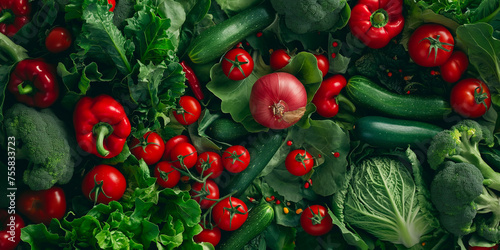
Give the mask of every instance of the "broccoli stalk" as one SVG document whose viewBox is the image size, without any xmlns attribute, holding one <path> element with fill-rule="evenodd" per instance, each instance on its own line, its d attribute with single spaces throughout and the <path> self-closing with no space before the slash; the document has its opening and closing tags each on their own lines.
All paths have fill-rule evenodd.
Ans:
<svg viewBox="0 0 500 250">
<path fill-rule="evenodd" d="M 487 217 L 482 216 L 477 219 L 477 231 L 479 235 L 486 239 L 496 243 L 500 241 L 500 200 L 498 196 L 491 190 L 487 188 L 483 188 L 483 193 L 474 200 L 477 206 L 477 213 L 482 215 L 486 214 Z"/>
</svg>

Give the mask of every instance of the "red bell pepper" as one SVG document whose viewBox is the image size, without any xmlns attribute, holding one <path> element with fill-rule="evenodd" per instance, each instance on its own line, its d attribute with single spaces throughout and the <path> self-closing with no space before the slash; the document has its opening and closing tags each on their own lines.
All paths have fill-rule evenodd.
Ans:
<svg viewBox="0 0 500 250">
<path fill-rule="evenodd" d="M 321 83 L 320 87 L 315 94 L 313 98 L 312 102 L 317 108 L 316 112 L 320 115 L 326 118 L 330 118 L 336 116 L 339 111 L 339 103 L 342 102 L 350 106 L 350 110 L 356 110 L 352 103 L 343 96 L 341 94 L 342 89 L 347 85 L 347 79 L 342 75 L 338 74 L 330 77 L 326 79 Z"/>
<path fill-rule="evenodd" d="M 352 34 L 362 41 L 366 45 L 371 48 L 377 49 L 386 46 L 390 41 L 393 38 L 401 32 L 404 26 L 404 18 L 402 14 L 403 2 L 402 0 L 359 0 L 357 4 L 353 7 L 349 21 L 349 26 Z"/>
<path fill-rule="evenodd" d="M 9 91 L 14 94 L 17 100 L 30 106 L 42 108 L 46 108 L 53 104 L 57 99 L 59 95 L 59 88 L 57 79 L 57 75 L 53 67 L 40 59 L 26 59 L 19 62 L 11 74 L 8 86 Z"/>
<path fill-rule="evenodd" d="M 88 97 L 83 97 L 77 104 L 74 111 L 73 119 L 77 142 L 84 151 L 94 154 L 102 158 L 111 158 L 116 156 L 121 153 L 128 137 L 131 132 L 131 125 L 122 105 L 109 95 L 102 94 L 94 98 Z"/>
<path fill-rule="evenodd" d="M 29 0 L 0 0 L 0 32 L 10 37 L 16 34 L 20 28 L 21 28 L 30 21 L 31 5 Z"/>
</svg>

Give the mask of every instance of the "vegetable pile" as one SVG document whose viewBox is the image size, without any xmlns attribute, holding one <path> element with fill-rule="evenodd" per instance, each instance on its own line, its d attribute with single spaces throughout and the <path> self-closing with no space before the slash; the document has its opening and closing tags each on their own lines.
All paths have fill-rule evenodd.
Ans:
<svg viewBox="0 0 500 250">
<path fill-rule="evenodd" d="M 321 1 L 247 0 L 0 0 L 0 146 L 1 150 L 0 249 L 392 249 L 498 249 L 500 242 L 500 101 L 500 3 L 496 0 L 439 1 L 435 0 L 325 0 Z"/>
</svg>

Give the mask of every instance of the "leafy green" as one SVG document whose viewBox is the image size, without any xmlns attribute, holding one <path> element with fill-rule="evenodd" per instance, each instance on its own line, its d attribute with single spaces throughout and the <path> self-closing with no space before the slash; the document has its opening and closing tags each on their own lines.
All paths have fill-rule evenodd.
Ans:
<svg viewBox="0 0 500 250">
<path fill-rule="evenodd" d="M 215 0 L 220 6 L 222 10 L 226 12 L 228 15 L 232 15 L 238 12 L 240 12 L 246 9 L 259 4 L 260 3 L 264 1 L 262 0 Z"/>
</svg>

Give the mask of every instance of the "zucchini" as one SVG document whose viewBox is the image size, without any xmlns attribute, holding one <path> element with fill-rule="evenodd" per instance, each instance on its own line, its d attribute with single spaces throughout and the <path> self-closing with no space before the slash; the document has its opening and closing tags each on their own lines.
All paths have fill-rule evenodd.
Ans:
<svg viewBox="0 0 500 250">
<path fill-rule="evenodd" d="M 257 134 L 256 139 L 251 142 L 254 147 L 248 148 L 251 157 L 249 164 L 246 169 L 231 178 L 227 186 L 223 188 L 227 195 L 233 193 L 233 197 L 240 197 L 243 193 L 268 164 L 283 143 L 284 137 L 281 132 L 272 132 Z"/>
<path fill-rule="evenodd" d="M 215 140 L 222 142 L 231 143 L 236 143 L 240 141 L 250 134 L 249 133 L 244 126 L 240 123 L 238 123 L 229 118 L 219 118 L 212 122 L 209 126 L 205 132 L 208 136 Z"/>
<path fill-rule="evenodd" d="M 240 228 L 236 230 L 228 237 L 226 241 L 219 245 L 219 249 L 224 250 L 236 250 L 241 249 L 250 241 L 257 236 L 263 231 L 270 225 L 274 218 L 274 209 L 269 203 L 265 202 L 261 202 L 260 204 L 252 208 L 249 212 L 248 217 L 246 221 Z"/>
<path fill-rule="evenodd" d="M 205 30 L 198 36 L 193 39 L 187 50 L 187 55 L 193 63 L 200 64 L 207 63 L 218 59 L 228 50 L 244 39 L 248 36 L 258 32 L 270 25 L 276 19 L 276 13 L 269 4 L 260 4 L 239 13 L 225 20 L 220 23 Z"/>
<path fill-rule="evenodd" d="M 363 76 L 354 76 L 350 78 L 346 87 L 346 91 L 351 100 L 363 107 L 387 116 L 404 119 L 428 121 L 441 121 L 449 115 L 452 110 L 449 102 L 442 98 L 438 97 L 407 95 L 401 95 L 390 91 L 384 88 Z"/>
<path fill-rule="evenodd" d="M 406 147 L 409 145 L 418 147 L 423 145 L 427 145 L 434 136 L 439 132 L 443 130 L 441 127 L 428 123 L 417 121 L 396 119 L 378 116 L 366 116 L 357 120 L 354 126 L 353 133 L 356 138 L 373 146 L 385 148 Z"/>
</svg>

